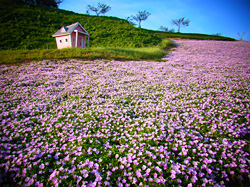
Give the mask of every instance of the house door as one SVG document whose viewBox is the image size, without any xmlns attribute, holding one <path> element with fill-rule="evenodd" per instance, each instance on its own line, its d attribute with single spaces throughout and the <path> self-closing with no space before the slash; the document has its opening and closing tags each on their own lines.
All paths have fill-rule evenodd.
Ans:
<svg viewBox="0 0 250 187">
<path fill-rule="evenodd" d="M 78 39 L 78 48 L 83 48 L 84 44 L 84 42 L 83 37 L 79 36 Z"/>
</svg>

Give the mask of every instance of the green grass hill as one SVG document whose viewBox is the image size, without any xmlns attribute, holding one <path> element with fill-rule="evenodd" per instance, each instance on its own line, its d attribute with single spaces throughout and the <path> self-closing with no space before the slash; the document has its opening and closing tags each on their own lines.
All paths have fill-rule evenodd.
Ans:
<svg viewBox="0 0 250 187">
<path fill-rule="evenodd" d="M 102 16 L 95 16 L 75 13 L 71 11 L 62 10 L 53 8 L 12 3 L 13 0 L 7 1 L 1 0 L 0 13 L 1 32 L 0 37 L 0 50 L 11 49 L 56 49 L 56 43 L 52 35 L 54 33 L 63 26 L 66 26 L 79 21 L 90 34 L 90 47 L 115 47 L 124 48 L 151 47 L 159 44 L 165 38 L 186 38 L 209 39 L 230 40 L 234 40 L 231 38 L 207 35 L 200 35 L 169 33 L 144 29 L 140 29 L 133 26 L 126 20 L 114 17 Z"/>
<path fill-rule="evenodd" d="M 151 34 L 150 31 L 139 29 L 134 27 L 125 20 L 114 17 L 100 16 L 94 16 L 82 14 L 78 14 L 73 12 L 54 8 L 26 5 L 14 6 L 10 6 L 2 7 L 0 13 L 1 31 L 0 40 L 1 38 L 0 49 L 34 49 L 38 48 L 43 49 L 50 48 L 56 48 L 56 44 L 55 40 L 52 36 L 55 32 L 63 26 L 66 26 L 79 21 L 90 34 L 90 43 L 91 47 L 103 47 L 107 46 L 112 47 L 144 47 L 156 45 L 162 41 L 162 38 L 156 34 Z"/>
</svg>

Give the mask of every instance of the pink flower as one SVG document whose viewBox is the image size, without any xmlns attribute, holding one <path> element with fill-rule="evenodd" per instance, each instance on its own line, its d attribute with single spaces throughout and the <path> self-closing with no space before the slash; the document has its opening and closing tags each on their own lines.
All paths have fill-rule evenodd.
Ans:
<svg viewBox="0 0 250 187">
<path fill-rule="evenodd" d="M 88 167 L 91 168 L 92 168 L 94 164 L 91 160 L 88 164 Z"/>
<path fill-rule="evenodd" d="M 107 181 L 106 181 L 103 183 L 107 186 L 110 186 L 110 183 Z"/>
<path fill-rule="evenodd" d="M 56 168 L 51 175 L 50 174 L 49 180 L 53 180 L 51 179 L 54 178 L 57 174 L 58 176 L 58 171 L 57 173 Z"/>
<path fill-rule="evenodd" d="M 136 184 L 137 182 L 137 180 L 134 176 L 132 183 L 132 184 Z"/>
<path fill-rule="evenodd" d="M 137 178 L 141 178 L 142 176 L 140 170 L 138 170 L 134 173 L 136 173 Z"/>
<path fill-rule="evenodd" d="M 195 176 L 194 175 L 191 179 L 192 183 L 197 183 L 195 182 L 199 179 Z"/>
<path fill-rule="evenodd" d="M 182 183 L 182 180 L 178 179 L 177 180 L 178 183 Z"/>
<path fill-rule="evenodd" d="M 172 173 L 170 177 L 170 178 L 175 179 L 176 178 L 176 174 L 174 173 Z"/>
<path fill-rule="evenodd" d="M 44 164 L 41 164 L 39 167 L 40 169 L 44 169 L 45 168 Z"/>
<path fill-rule="evenodd" d="M 157 178 L 158 174 L 157 176 L 157 173 L 155 173 L 153 174 L 154 178 Z"/>
<path fill-rule="evenodd" d="M 58 178 L 56 177 L 55 176 L 52 180 L 52 181 L 54 184 L 54 185 L 58 184 Z"/>
<path fill-rule="evenodd" d="M 87 178 L 88 177 L 88 173 L 86 173 L 82 176 L 85 178 Z"/>
</svg>

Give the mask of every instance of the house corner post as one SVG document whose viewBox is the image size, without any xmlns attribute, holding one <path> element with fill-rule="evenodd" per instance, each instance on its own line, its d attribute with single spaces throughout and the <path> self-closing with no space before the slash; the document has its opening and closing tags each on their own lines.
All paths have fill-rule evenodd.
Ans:
<svg viewBox="0 0 250 187">
<path fill-rule="evenodd" d="M 89 36 L 88 34 L 88 39 L 87 48 L 89 48 Z"/>
<path fill-rule="evenodd" d="M 70 33 L 69 37 L 70 47 L 74 47 L 72 45 L 72 38 Z"/>
<path fill-rule="evenodd" d="M 76 30 L 76 42 L 75 46 L 77 49 L 78 45 L 78 30 Z"/>
</svg>

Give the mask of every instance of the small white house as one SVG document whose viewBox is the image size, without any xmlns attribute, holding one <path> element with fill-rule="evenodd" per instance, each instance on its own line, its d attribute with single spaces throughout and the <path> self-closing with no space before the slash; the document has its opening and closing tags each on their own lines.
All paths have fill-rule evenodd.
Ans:
<svg viewBox="0 0 250 187">
<path fill-rule="evenodd" d="M 66 26 L 60 27 L 62 28 L 52 35 L 52 37 L 55 37 L 58 49 L 75 47 L 78 48 L 82 48 L 89 47 L 89 37 L 90 35 L 79 22 L 76 22 L 76 23 Z M 87 43 L 87 47 L 86 45 Z"/>
</svg>

